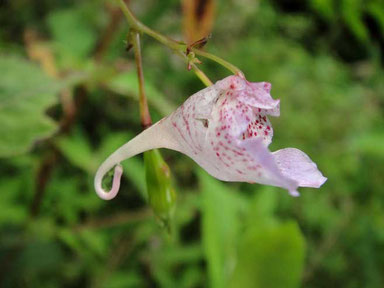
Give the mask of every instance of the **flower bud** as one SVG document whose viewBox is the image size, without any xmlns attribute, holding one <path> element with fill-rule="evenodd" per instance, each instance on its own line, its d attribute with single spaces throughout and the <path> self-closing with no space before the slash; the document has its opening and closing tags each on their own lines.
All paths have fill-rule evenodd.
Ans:
<svg viewBox="0 0 384 288">
<path fill-rule="evenodd" d="M 176 194 L 172 185 L 170 169 L 162 157 L 160 152 L 156 149 L 144 152 L 144 159 L 148 200 L 156 216 L 160 221 L 160 223 L 169 229 L 169 225 L 175 208 L 176 198 Z"/>
</svg>

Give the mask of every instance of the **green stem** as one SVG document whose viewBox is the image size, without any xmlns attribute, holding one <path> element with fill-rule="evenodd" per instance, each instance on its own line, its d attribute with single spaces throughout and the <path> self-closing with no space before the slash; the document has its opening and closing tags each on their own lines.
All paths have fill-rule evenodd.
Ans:
<svg viewBox="0 0 384 288">
<path fill-rule="evenodd" d="M 207 75 L 194 64 L 190 64 L 192 65 L 192 68 L 196 76 L 208 87 L 214 84 L 212 82 L 207 76 Z"/>
<path fill-rule="evenodd" d="M 199 55 L 214 61 L 226 68 L 236 75 L 241 76 L 239 77 L 245 78 L 243 73 L 239 68 L 223 59 L 213 54 L 194 48 L 192 48 L 191 51 L 195 53 L 197 55 Z"/>
<path fill-rule="evenodd" d="M 133 14 L 129 8 L 123 0 L 119 0 L 119 4 L 126 18 L 132 29 L 141 32 L 150 36 L 158 41 L 176 52 L 180 56 L 188 62 L 189 61 L 185 54 L 185 52 L 188 46 L 184 43 L 176 41 L 157 32 L 148 27 L 138 20 Z M 214 61 L 226 68 L 236 75 L 245 78 L 241 70 L 232 64 L 217 56 L 192 47 L 192 51 L 196 54 L 205 57 Z M 192 68 L 197 76 L 203 81 L 206 86 L 209 83 L 209 85 L 212 85 L 212 83 L 206 75 L 194 64 L 191 64 Z"/>
<path fill-rule="evenodd" d="M 133 29 L 148 35 L 159 41 L 161 43 L 170 48 L 174 50 L 177 50 L 186 49 L 186 44 L 181 43 L 176 41 L 161 34 L 153 30 L 145 25 L 136 18 L 130 10 L 124 1 L 125 0 L 119 0 L 119 4 L 129 24 L 131 25 Z"/>
<path fill-rule="evenodd" d="M 196 64 L 192 63 L 190 63 L 191 67 L 195 74 L 207 87 L 213 85 L 213 83 L 212 82 L 204 72 L 198 68 Z M 188 58 L 185 53 L 184 53 L 180 51 L 176 51 L 176 53 L 188 63 Z"/>
<path fill-rule="evenodd" d="M 134 50 L 137 72 L 139 88 L 139 102 L 140 110 L 141 126 L 145 129 L 152 125 L 152 123 L 148 107 L 147 99 L 145 94 L 144 81 L 143 69 L 141 52 L 140 37 L 140 33 L 134 30 L 131 30 L 129 37 L 130 42 L 132 43 Z"/>
</svg>

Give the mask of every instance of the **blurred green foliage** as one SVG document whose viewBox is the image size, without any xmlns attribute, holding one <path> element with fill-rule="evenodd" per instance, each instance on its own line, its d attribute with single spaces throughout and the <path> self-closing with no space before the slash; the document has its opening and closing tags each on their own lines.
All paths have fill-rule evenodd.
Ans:
<svg viewBox="0 0 384 288">
<path fill-rule="evenodd" d="M 45 110 L 57 102 L 56 96 L 61 87 L 59 82 L 49 78 L 35 65 L 21 58 L 13 56 L 6 58 L 4 57 L 0 58 L 0 70 L 3 71 L 0 81 L 0 120 L 2 124 L 0 128 L 0 133 L 2 136 L 0 142 L 0 156 L 5 157 L 27 152 L 33 143 L 37 139 L 50 136 L 56 129 L 54 121 L 45 115 Z M 23 79 L 23 85 L 20 85 L 20 79 Z"/>
<path fill-rule="evenodd" d="M 383 68 L 384 8 L 381 0 L 302 0 L 216 1 L 213 37 L 205 48 L 239 66 L 251 81 L 267 81 L 272 83 L 272 96 L 281 99 L 281 118 L 272 119 L 275 133 L 272 150 L 288 147 L 301 148 L 315 161 L 328 180 L 321 189 L 300 189 L 302 197 L 292 198 L 279 188 L 241 183 L 222 183 L 206 174 L 190 159 L 175 152 L 161 151 L 172 171 L 178 197 L 170 235 L 157 224 L 147 202 L 144 161 L 138 156 L 123 162 L 124 176 L 119 197 L 109 203 L 98 199 L 93 189 L 93 176 L 99 164 L 113 151 L 140 131 L 136 77 L 133 56 L 125 51 L 124 41 L 128 27 L 111 0 L 84 1 L 14 0 L 0 2 L 0 241 L 0 287 L 316 287 L 383 287 L 384 279 L 384 121 L 384 74 Z M 147 37 L 143 37 L 144 74 L 152 118 L 156 121 L 169 113 L 203 85 L 173 53 Z M 172 37 L 182 39 L 180 0 L 131 0 L 129 4 L 143 22 Z M 214 80 L 224 77 L 228 72 L 207 60 L 200 67 Z M 26 37 L 31 29 L 38 37 Z M 46 71 L 53 65 L 57 73 Z"/>
</svg>

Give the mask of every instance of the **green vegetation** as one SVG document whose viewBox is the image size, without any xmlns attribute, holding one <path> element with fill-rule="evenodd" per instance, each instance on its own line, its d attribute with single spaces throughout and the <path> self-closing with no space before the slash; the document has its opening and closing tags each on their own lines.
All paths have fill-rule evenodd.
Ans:
<svg viewBox="0 0 384 288">
<path fill-rule="evenodd" d="M 124 174 L 120 193 L 113 201 L 101 201 L 93 190 L 93 178 L 98 165 L 113 151 L 141 131 L 137 83 L 133 53 L 125 51 L 125 42 L 129 27 L 115 1 L 103 0 L 30 1 L 14 0 L 0 2 L 0 287 L 236 287 L 356 287 L 380 288 L 384 282 L 384 69 L 384 3 L 380 0 L 267 0 L 215 1 L 215 13 L 203 13 L 201 17 L 212 17 L 212 36 L 204 49 L 238 66 L 250 81 L 267 81 L 272 83 L 272 97 L 281 99 L 281 118 L 271 118 L 275 133 L 271 151 L 286 147 L 297 147 L 308 154 L 328 179 L 321 189 L 300 189 L 301 197 L 294 199 L 281 189 L 254 184 L 221 182 L 206 174 L 188 157 L 172 151 L 160 150 L 170 169 L 160 176 L 164 162 L 157 153 L 134 157 L 122 163 Z M 204 85 L 179 57 L 152 39 L 142 35 L 142 49 L 146 91 L 153 123 L 166 115 Z M 183 0 L 131 0 L 129 5 L 143 23 L 178 40 L 183 40 Z M 167 186 L 173 184 L 172 202 L 156 207 L 153 214 L 146 186 L 156 192 L 156 180 Z M 198 66 L 214 82 L 228 75 L 228 71 L 208 59 L 197 57 L 204 62 Z M 166 218 L 168 230 L 157 222 L 155 213 Z"/>
</svg>

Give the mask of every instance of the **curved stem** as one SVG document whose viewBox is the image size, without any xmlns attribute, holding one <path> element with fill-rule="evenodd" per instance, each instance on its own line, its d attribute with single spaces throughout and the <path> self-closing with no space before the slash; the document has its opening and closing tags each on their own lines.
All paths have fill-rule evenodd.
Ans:
<svg viewBox="0 0 384 288">
<path fill-rule="evenodd" d="M 213 83 L 212 82 L 204 72 L 198 68 L 196 64 L 192 63 L 190 63 L 192 69 L 196 75 L 207 87 L 213 85 Z M 179 51 L 176 53 L 188 63 L 189 61 L 188 57 L 183 52 Z"/>
<path fill-rule="evenodd" d="M 135 17 L 126 4 L 123 0 L 119 0 L 119 4 L 127 20 L 132 27 L 134 29 L 138 31 L 146 34 L 157 40 L 161 43 L 170 48 L 175 50 L 186 49 L 186 44 L 178 42 L 159 33 L 153 30 L 141 22 Z"/>
<path fill-rule="evenodd" d="M 191 66 L 193 70 L 196 75 L 207 87 L 213 85 L 212 81 L 207 77 L 207 75 L 194 64 L 191 64 Z"/>
<path fill-rule="evenodd" d="M 171 49 L 175 51 L 178 55 L 182 54 L 185 55 L 188 46 L 184 43 L 176 41 L 175 40 L 165 36 L 160 33 L 153 30 L 145 25 L 136 18 L 123 0 L 119 0 L 119 4 L 128 22 L 133 29 L 146 34 L 150 36 Z M 214 61 L 226 68 L 236 75 L 244 78 L 244 75 L 240 69 L 234 65 L 217 56 L 201 50 L 195 48 L 191 48 L 191 51 L 198 55 L 205 57 Z M 201 70 L 197 70 L 194 68 L 196 74 L 205 84 L 209 83 L 202 78 L 209 79 Z M 184 57 L 183 58 L 188 61 L 188 58 Z M 195 65 L 192 65 L 192 69 Z M 204 76 L 201 75 L 204 74 Z"/>
<path fill-rule="evenodd" d="M 213 54 L 194 48 L 191 48 L 191 51 L 198 55 L 202 56 L 216 62 L 226 68 L 232 72 L 236 75 L 241 76 L 239 77 L 245 78 L 243 73 L 239 68 L 223 59 Z"/>
</svg>

